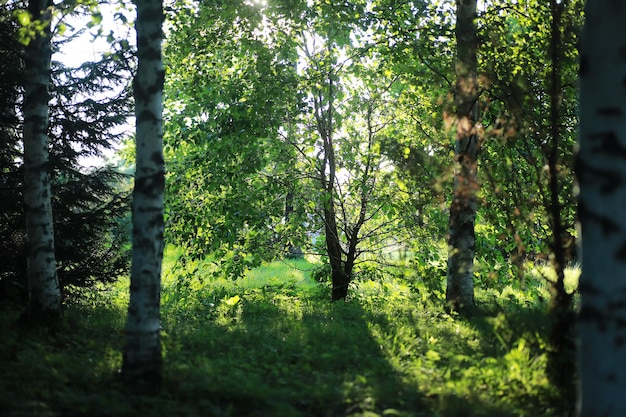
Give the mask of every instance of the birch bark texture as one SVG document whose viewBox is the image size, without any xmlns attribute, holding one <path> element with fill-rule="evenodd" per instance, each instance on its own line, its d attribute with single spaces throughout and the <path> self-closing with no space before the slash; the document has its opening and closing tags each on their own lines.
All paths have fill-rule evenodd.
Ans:
<svg viewBox="0 0 626 417">
<path fill-rule="evenodd" d="M 626 24 L 626 2 L 613 0 L 589 0 L 585 7 L 586 21 L 581 43 L 580 60 L 580 131 L 576 170 L 579 187 L 579 217 L 582 239 L 582 274 L 580 280 L 581 306 L 578 319 L 580 341 L 579 352 L 580 391 L 578 409 L 581 417 L 620 417 L 626 415 L 626 402 L 623 397 L 626 392 Z"/>
<path fill-rule="evenodd" d="M 51 36 L 52 0 L 31 0 L 28 5 L 31 21 L 39 22 L 42 30 L 37 30 L 25 48 L 25 58 L 26 82 L 24 88 L 23 114 L 24 118 L 23 136 L 24 154 L 24 204 L 26 223 L 27 247 L 27 275 L 29 290 L 29 301 L 26 315 L 34 320 L 58 314 L 61 308 L 61 296 L 56 267 L 53 220 L 51 201 L 48 128 L 49 124 L 49 86 L 51 78 Z"/>
<path fill-rule="evenodd" d="M 450 207 L 449 223 L 448 256 L 446 299 L 450 307 L 455 310 L 474 305 L 473 265 L 475 252 L 475 233 L 474 229 L 477 207 L 477 193 L 478 189 L 477 168 L 478 136 L 476 126 L 478 117 L 477 40 L 475 22 L 477 7 L 477 0 L 456 0 L 456 7 L 456 84 L 455 102 L 457 125 L 455 148 L 455 171 L 453 200 Z"/>
<path fill-rule="evenodd" d="M 136 126 L 136 168 L 133 195 L 132 222 L 133 226 L 132 233 L 133 248 L 131 270 L 130 299 L 126 327 L 126 343 L 124 349 L 122 373 L 126 380 L 160 385 L 162 373 L 162 359 L 160 337 L 160 285 L 163 249 L 164 221 L 163 217 L 165 177 L 163 152 L 162 107 L 162 97 L 164 74 L 161 51 L 163 14 L 162 2 L 153 0 L 134 0 L 137 10 L 136 24 L 138 65 L 134 83 Z"/>
</svg>

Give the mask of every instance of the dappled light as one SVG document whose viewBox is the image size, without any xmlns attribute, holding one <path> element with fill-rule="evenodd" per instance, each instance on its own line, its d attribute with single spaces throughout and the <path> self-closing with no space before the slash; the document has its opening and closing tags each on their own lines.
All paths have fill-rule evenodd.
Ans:
<svg viewBox="0 0 626 417">
<path fill-rule="evenodd" d="M 590 275 L 585 265 L 599 260 L 617 272 L 626 256 L 620 221 L 610 214 L 605 199 L 621 190 L 622 151 L 621 104 L 597 105 L 592 114 L 612 131 L 587 129 L 585 154 L 574 155 L 584 101 L 578 90 L 590 63 L 578 55 L 585 23 L 584 0 L 410 0 L 285 1 L 281 0 L 146 0 L 82 1 L 10 0 L 0 8 L 0 326 L 0 416 L 371 417 L 575 417 L 581 379 L 593 387 L 621 381 L 622 373 L 594 374 L 593 361 L 577 351 L 578 324 L 583 324 L 583 346 L 617 363 L 623 344 L 619 274 Z M 581 252 L 578 220 L 587 221 L 595 243 Z M 612 339 L 600 346 L 590 337 L 607 319 Z M 577 190 L 589 201 L 578 207 Z"/>
<path fill-rule="evenodd" d="M 163 287 L 162 324 L 165 381 L 160 394 L 140 400 L 127 396 L 114 377 L 121 365 L 122 330 L 127 300 L 126 279 L 107 289 L 82 290 L 66 313 L 67 326 L 78 326 L 70 338 L 62 328 L 45 336 L 38 332 L 22 334 L 21 341 L 11 335 L 10 315 L 5 315 L 0 328 L 4 336 L 2 358 L 14 357 L 4 372 L 14 377 L 3 380 L 3 403 L 15 404 L 27 399 L 25 370 L 37 363 L 53 371 L 42 373 L 40 402 L 49 403 L 54 399 L 56 409 L 69 410 L 78 408 L 91 415 L 124 415 L 139 410 L 158 410 L 158 416 L 182 410 L 186 415 L 229 415 L 276 415 L 284 412 L 293 415 L 356 415 L 367 412 L 383 415 L 422 416 L 423 410 L 449 416 L 462 411 L 470 417 L 496 413 L 500 416 L 540 414 L 550 409 L 556 394 L 546 379 L 543 331 L 547 325 L 544 305 L 536 296 L 549 297 L 545 281 L 532 275 L 527 278 L 535 293 L 513 286 L 476 292 L 481 311 L 466 320 L 447 312 L 442 301 L 432 300 L 429 289 L 412 286 L 413 279 L 364 280 L 356 282 L 346 303 L 328 303 L 328 289 L 315 283 L 309 275 L 318 265 L 303 261 L 293 263 L 280 261 L 251 270 L 246 281 L 207 281 L 183 289 L 172 280 Z M 52 347 L 55 353 L 41 361 L 38 357 Z"/>
</svg>

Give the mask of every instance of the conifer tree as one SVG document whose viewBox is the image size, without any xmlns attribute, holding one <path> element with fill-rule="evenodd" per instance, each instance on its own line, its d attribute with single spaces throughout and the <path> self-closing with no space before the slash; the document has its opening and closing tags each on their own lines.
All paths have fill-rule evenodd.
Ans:
<svg viewBox="0 0 626 417">
<path fill-rule="evenodd" d="M 71 286 L 87 287 L 97 282 L 111 282 L 129 270 L 130 253 L 125 247 L 129 240 L 129 215 L 130 203 L 126 175 L 111 165 L 90 170 L 81 164 L 85 157 L 97 157 L 120 142 L 126 133 L 120 128 L 126 121 L 132 109 L 132 96 L 127 82 L 131 61 L 128 50 L 119 43 L 112 47 L 114 52 L 93 62 L 86 62 L 77 68 L 68 67 L 52 59 L 51 72 L 48 137 L 49 141 L 49 168 L 56 262 L 61 294 L 65 297 L 70 294 Z M 17 34 L 20 28 L 13 16 L 19 3 L 5 10 L 0 11 L 0 47 L 4 58 L 0 64 L 0 190 L 2 197 L 0 201 L 0 251 L 3 261 L 0 265 L 0 294 L 22 301 L 22 295 L 27 293 L 25 220 L 23 199 L 24 185 L 21 125 L 22 89 L 26 81 L 24 69 L 24 45 L 18 41 Z M 52 51 L 71 38 L 52 39 Z"/>
</svg>

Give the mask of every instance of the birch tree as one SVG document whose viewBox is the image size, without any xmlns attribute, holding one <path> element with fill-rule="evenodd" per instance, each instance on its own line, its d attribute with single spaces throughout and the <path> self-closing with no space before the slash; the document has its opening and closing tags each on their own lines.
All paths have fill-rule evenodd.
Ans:
<svg viewBox="0 0 626 417">
<path fill-rule="evenodd" d="M 29 302 L 26 314 L 33 318 L 59 314 L 61 306 L 61 296 L 56 267 L 53 222 L 51 203 L 48 141 L 49 110 L 48 106 L 51 71 L 51 19 L 53 3 L 49 0 L 31 0 L 28 5 L 28 14 L 21 15 L 21 24 L 30 32 L 25 40 L 27 44 L 25 54 L 26 81 L 23 107 L 24 121 L 23 135 L 24 149 L 24 202 L 26 222 L 27 246 L 27 271 L 29 290 Z"/>
<path fill-rule="evenodd" d="M 476 0 L 456 0 L 456 29 L 457 50 L 456 67 L 456 92 L 455 101 L 457 124 L 455 151 L 455 167 L 454 194 L 450 209 L 448 246 L 449 250 L 447 277 L 446 300 L 453 309 L 472 306 L 474 302 L 473 267 L 475 248 L 475 237 L 474 228 L 477 206 L 477 165 L 478 137 L 476 123 L 478 118 L 477 47 L 476 30 L 474 20 L 476 16 L 477 6 Z"/>
<path fill-rule="evenodd" d="M 124 349 L 122 373 L 129 382 L 143 382 L 158 385 L 161 379 L 162 360 L 159 329 L 160 325 L 160 279 L 164 244 L 163 239 L 164 225 L 163 214 L 165 177 L 164 172 L 162 116 L 162 95 L 164 74 L 161 51 L 163 11 L 162 2 L 150 0 L 136 0 L 137 14 L 136 20 L 138 67 L 134 82 L 136 125 L 136 168 L 133 194 L 132 229 L 133 249 L 131 271 L 130 298 L 126 328 L 126 344 Z"/>
<path fill-rule="evenodd" d="M 579 152 L 577 158 L 577 175 L 580 187 L 579 212 L 583 243 L 582 274 L 580 281 L 581 307 L 579 315 L 581 395 L 580 415 L 584 417 L 602 416 L 607 417 L 626 415 L 626 403 L 623 397 L 626 390 L 626 268 L 626 110 L 626 61 L 624 53 L 626 49 L 626 3 L 612 0 L 589 0 L 586 6 L 586 23 L 581 46 L 580 69 L 580 125 Z"/>
</svg>

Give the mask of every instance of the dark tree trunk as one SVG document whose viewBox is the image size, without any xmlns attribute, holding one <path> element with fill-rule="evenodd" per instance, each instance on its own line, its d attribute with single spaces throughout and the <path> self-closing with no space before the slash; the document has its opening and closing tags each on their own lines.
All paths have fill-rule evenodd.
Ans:
<svg viewBox="0 0 626 417">
<path fill-rule="evenodd" d="M 336 215 L 334 207 L 334 203 L 331 198 L 324 209 L 325 235 L 326 245 L 331 271 L 332 293 L 331 297 L 332 301 L 342 300 L 346 298 L 348 292 L 349 278 L 346 274 L 342 258 L 343 252 L 340 241 L 336 221 Z"/>
<path fill-rule="evenodd" d="M 567 293 L 564 282 L 565 278 L 565 253 L 563 241 L 564 233 L 561 216 L 561 206 L 559 200 L 559 195 L 561 189 L 558 176 L 558 161 L 560 134 L 560 108 L 561 86 L 560 59 L 561 37 L 560 21 L 565 5 L 555 0 L 551 0 L 551 42 L 550 46 L 551 72 L 550 98 L 551 102 L 551 147 L 548 157 L 550 197 L 550 211 L 553 237 L 552 250 L 552 264 L 556 274 L 556 280 L 551 285 L 552 298 L 550 309 L 552 324 L 550 337 L 551 347 L 549 358 L 548 374 L 552 382 L 560 391 L 562 402 L 568 408 L 568 415 L 574 415 L 575 403 L 575 375 L 574 314 L 571 304 L 571 295 Z"/>
<path fill-rule="evenodd" d="M 331 270 L 331 277 L 332 289 L 331 300 L 335 301 L 347 298 L 350 277 L 346 275 L 342 259 L 343 255 L 343 250 L 338 230 L 335 205 L 336 158 L 333 140 L 334 124 L 334 111 L 333 102 L 335 93 L 334 88 L 332 68 L 328 68 L 328 75 L 327 98 L 328 102 L 327 109 L 323 109 L 324 95 L 320 90 L 314 97 L 317 127 L 318 132 L 322 140 L 323 156 L 319 169 L 320 182 L 322 193 L 323 216 L 326 248 Z M 332 56 L 332 49 L 329 43 L 329 55 Z"/>
<path fill-rule="evenodd" d="M 357 251 L 356 238 L 354 243 L 351 242 L 346 256 L 346 260 L 344 264 L 344 272 L 346 279 L 348 283 L 351 281 L 354 267 L 357 256 Z"/>
</svg>

